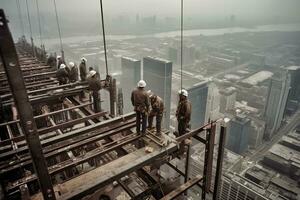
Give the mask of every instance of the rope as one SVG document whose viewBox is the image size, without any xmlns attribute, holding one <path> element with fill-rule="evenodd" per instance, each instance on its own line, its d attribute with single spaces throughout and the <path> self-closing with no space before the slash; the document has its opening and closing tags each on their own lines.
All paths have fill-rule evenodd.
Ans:
<svg viewBox="0 0 300 200">
<path fill-rule="evenodd" d="M 24 26 L 21 13 L 20 2 L 21 1 L 17 0 L 16 1 L 18 12 L 19 19 L 22 32 L 22 36 L 24 36 L 25 35 Z"/>
<path fill-rule="evenodd" d="M 63 52 L 63 46 L 62 42 L 61 31 L 59 21 L 57 9 L 56 2 L 56 0 L 53 0 L 54 4 L 55 12 L 56 16 L 57 28 L 58 26 L 58 31 L 60 42 L 61 51 Z"/>
<path fill-rule="evenodd" d="M 105 61 L 106 71 L 106 75 L 108 75 L 108 71 L 107 56 L 106 41 L 105 35 L 104 20 L 102 0 L 100 0 L 100 6 L 101 14 L 102 30 L 103 39 L 104 47 Z"/>
<path fill-rule="evenodd" d="M 38 0 L 36 0 L 37 14 L 38 18 L 39 32 L 41 46 L 43 46 L 42 34 L 41 27 L 40 13 Z"/>
<path fill-rule="evenodd" d="M 183 87 L 182 81 L 183 77 L 182 73 L 183 67 L 183 0 L 181 0 L 181 56 L 180 54 L 181 58 L 181 64 L 180 62 L 181 66 L 181 79 L 180 88 L 182 91 Z"/>
<path fill-rule="evenodd" d="M 28 0 L 26 0 L 27 14 L 29 26 L 31 41 L 33 37 L 32 36 L 32 30 L 30 17 L 29 13 Z"/>
</svg>

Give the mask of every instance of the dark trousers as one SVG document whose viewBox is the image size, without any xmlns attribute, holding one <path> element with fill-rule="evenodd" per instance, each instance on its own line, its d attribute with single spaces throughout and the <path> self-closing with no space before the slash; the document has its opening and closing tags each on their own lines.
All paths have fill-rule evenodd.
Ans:
<svg viewBox="0 0 300 200">
<path fill-rule="evenodd" d="M 178 132 L 179 136 L 181 136 L 185 134 L 187 129 L 188 123 L 187 124 L 186 120 L 178 120 Z"/>
<path fill-rule="evenodd" d="M 97 91 L 92 91 L 93 101 L 94 112 L 100 112 L 100 107 L 99 103 L 100 99 L 99 96 L 99 92 Z"/>
<path fill-rule="evenodd" d="M 159 133 L 161 132 L 161 123 L 163 114 L 161 113 L 158 114 L 154 113 L 150 113 L 149 117 L 148 118 L 148 127 L 151 128 L 152 128 L 153 120 L 154 117 L 156 117 L 156 132 Z"/>
<path fill-rule="evenodd" d="M 145 112 L 136 111 L 136 132 L 139 133 L 140 133 L 141 129 L 140 131 L 141 122 L 142 124 L 142 134 L 145 134 L 146 130 L 147 121 L 147 117 Z"/>
</svg>

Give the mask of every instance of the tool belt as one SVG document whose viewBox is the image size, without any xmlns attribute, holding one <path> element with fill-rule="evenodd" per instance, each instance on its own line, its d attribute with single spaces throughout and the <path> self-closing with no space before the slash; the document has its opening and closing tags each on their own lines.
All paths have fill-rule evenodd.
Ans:
<svg viewBox="0 0 300 200">
<path fill-rule="evenodd" d="M 143 113 L 148 112 L 146 106 L 142 105 L 138 105 L 134 107 L 134 111 Z"/>
</svg>

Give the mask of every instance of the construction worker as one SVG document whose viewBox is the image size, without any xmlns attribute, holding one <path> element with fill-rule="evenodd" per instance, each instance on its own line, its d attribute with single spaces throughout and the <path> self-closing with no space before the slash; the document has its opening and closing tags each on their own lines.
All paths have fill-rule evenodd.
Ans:
<svg viewBox="0 0 300 200">
<path fill-rule="evenodd" d="M 81 62 L 79 66 L 80 76 L 80 80 L 82 81 L 86 81 L 86 77 L 87 73 L 86 65 L 87 59 L 83 57 L 82 59 L 81 57 Z M 85 93 L 86 92 L 82 91 L 79 96 L 79 100 L 80 98 L 81 102 L 84 97 L 85 99 Z"/>
<path fill-rule="evenodd" d="M 94 70 L 91 70 L 88 75 L 87 79 L 90 91 L 92 92 L 93 101 L 94 109 L 95 112 L 99 112 L 100 110 L 100 106 L 99 104 L 100 100 L 99 91 L 101 88 L 101 83 L 99 75 L 96 74 L 98 73 Z"/>
<path fill-rule="evenodd" d="M 186 133 L 187 128 L 188 128 L 191 116 L 191 104 L 188 100 L 187 98 L 188 96 L 188 92 L 184 89 L 180 90 L 179 89 L 178 95 L 179 93 L 179 100 L 176 112 L 176 115 L 178 123 L 178 136 L 180 136 Z"/>
<path fill-rule="evenodd" d="M 53 54 L 49 54 L 51 55 L 48 55 L 47 60 L 47 65 L 48 65 L 52 68 L 50 69 L 55 69 L 56 67 L 56 59 L 54 55 Z"/>
<path fill-rule="evenodd" d="M 164 104 L 162 98 L 158 96 L 152 92 L 150 91 L 148 91 L 151 107 L 151 108 L 148 119 L 148 128 L 152 130 L 153 118 L 156 117 L 156 135 L 160 136 L 161 134 L 161 124 L 164 108 Z"/>
<path fill-rule="evenodd" d="M 61 64 L 59 68 L 56 73 L 56 76 L 59 82 L 59 85 L 67 84 L 68 82 L 68 73 L 66 69 L 66 65 L 65 64 Z"/>
<path fill-rule="evenodd" d="M 62 57 L 58 55 L 56 59 L 57 59 L 56 64 L 57 62 L 57 69 L 59 69 L 61 65 L 61 64 L 65 64 L 65 62 L 64 62 Z"/>
<path fill-rule="evenodd" d="M 69 78 L 70 82 L 74 82 L 78 81 L 78 69 L 74 62 L 69 62 Z"/>
<path fill-rule="evenodd" d="M 86 80 L 86 76 L 87 72 L 86 73 L 87 68 L 86 70 L 86 65 L 87 59 L 83 57 L 82 59 L 81 57 L 81 62 L 79 66 L 80 75 L 80 79 L 81 81 L 85 81 Z"/>
<path fill-rule="evenodd" d="M 134 106 L 134 110 L 136 113 L 136 132 L 139 133 L 140 133 L 141 129 L 140 131 L 141 119 L 142 121 L 142 134 L 144 135 L 146 131 L 147 120 L 147 116 L 149 109 L 149 97 L 147 93 L 144 89 L 146 87 L 146 83 L 144 80 L 140 80 L 137 85 L 137 88 L 132 91 L 131 98 L 132 105 Z"/>
</svg>

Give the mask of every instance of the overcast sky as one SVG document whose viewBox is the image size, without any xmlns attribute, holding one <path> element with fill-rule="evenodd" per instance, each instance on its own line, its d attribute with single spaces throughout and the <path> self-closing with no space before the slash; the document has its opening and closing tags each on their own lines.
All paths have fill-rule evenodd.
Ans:
<svg viewBox="0 0 300 200">
<path fill-rule="evenodd" d="M 186 15 L 200 15 L 213 16 L 233 14 L 243 17 L 264 16 L 268 15 L 285 16 L 299 16 L 300 0 L 184 0 L 185 9 Z M 139 13 L 142 15 L 150 15 L 154 14 L 163 16 L 166 15 L 178 15 L 179 13 L 180 0 L 103 0 L 106 14 L 111 15 L 127 14 L 130 13 L 134 14 Z M 99 0 L 56 0 L 61 12 L 70 12 L 86 14 L 90 12 L 94 12 L 99 11 Z M 5 8 L 9 14 L 16 10 L 16 0 L 0 0 L 0 7 Z M 41 10 L 46 11 L 53 12 L 53 0 L 39 0 Z M 28 0 L 29 4 L 33 5 L 32 9 L 35 8 L 35 0 Z M 25 0 L 20 0 L 22 3 L 22 8 L 25 12 Z"/>
</svg>

